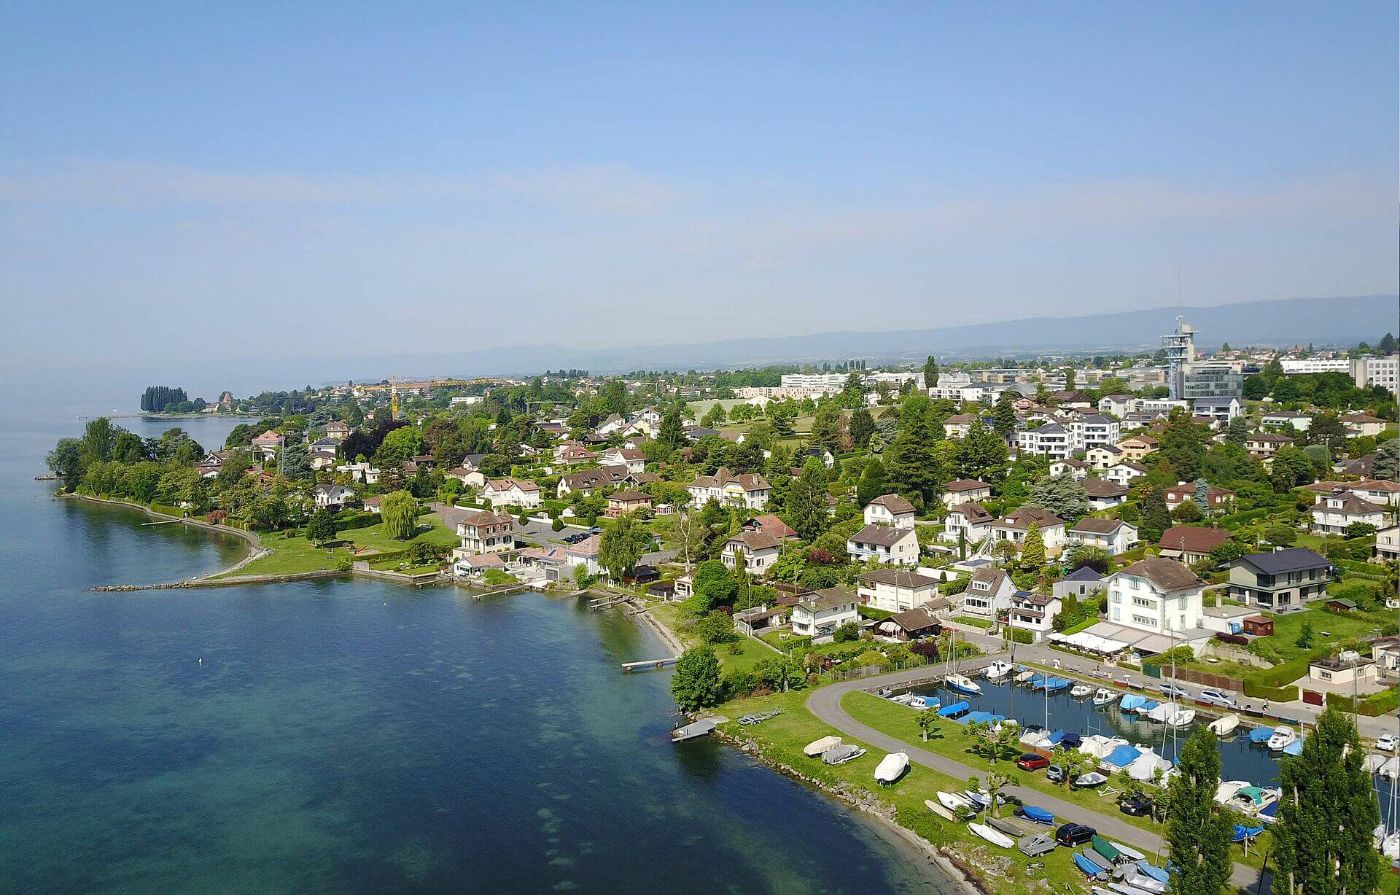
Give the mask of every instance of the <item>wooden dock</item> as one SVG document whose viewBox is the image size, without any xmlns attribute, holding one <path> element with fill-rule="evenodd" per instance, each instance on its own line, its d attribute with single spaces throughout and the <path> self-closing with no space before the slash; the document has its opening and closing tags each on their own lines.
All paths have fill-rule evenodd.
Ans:
<svg viewBox="0 0 1400 895">
<path fill-rule="evenodd" d="M 629 673 L 635 671 L 644 671 L 655 670 L 673 665 L 678 662 L 679 656 L 673 657 L 638 661 L 623 663 L 621 668 L 624 673 Z"/>
</svg>

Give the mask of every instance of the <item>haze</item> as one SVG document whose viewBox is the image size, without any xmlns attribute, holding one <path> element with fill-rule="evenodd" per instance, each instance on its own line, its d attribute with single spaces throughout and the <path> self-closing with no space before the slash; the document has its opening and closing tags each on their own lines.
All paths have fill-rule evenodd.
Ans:
<svg viewBox="0 0 1400 895">
<path fill-rule="evenodd" d="M 1153 307 L 1176 302 L 1203 305 L 1286 297 L 1387 293 L 1397 290 L 1395 4 L 1273 4 L 845 5 L 476 5 L 6 4 L 0 31 L 4 126 L 0 146 L 0 289 L 8 330 L 6 365 L 37 371 L 193 362 L 255 372 L 247 363 L 324 357 L 329 377 L 346 358 L 529 344 L 625 345 L 846 330 L 883 330 Z"/>
</svg>

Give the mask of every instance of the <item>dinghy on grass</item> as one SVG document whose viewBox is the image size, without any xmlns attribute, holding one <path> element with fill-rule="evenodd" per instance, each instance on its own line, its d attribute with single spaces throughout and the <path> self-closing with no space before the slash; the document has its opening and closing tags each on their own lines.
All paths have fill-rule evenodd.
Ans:
<svg viewBox="0 0 1400 895">
<path fill-rule="evenodd" d="M 937 802 L 932 800 L 925 800 L 924 804 L 934 814 L 950 822 L 956 822 L 958 819 L 954 813 Z"/>
<path fill-rule="evenodd" d="M 1075 778 L 1072 785 L 1076 788 L 1081 789 L 1097 787 L 1107 782 L 1107 776 L 1097 771 L 1093 771 Z"/>
<path fill-rule="evenodd" d="M 977 823 L 968 823 L 968 829 L 976 835 L 993 844 L 1003 848 L 1012 848 L 1015 843 L 1012 838 L 983 824 Z"/>
<path fill-rule="evenodd" d="M 1055 822 L 1055 817 L 1050 811 L 1036 806 L 1026 805 L 1017 810 L 1019 814 L 1029 820 L 1035 823 L 1047 825 L 1053 825 Z"/>
<path fill-rule="evenodd" d="M 972 802 L 962 795 L 943 791 L 937 791 L 936 796 L 942 806 L 952 812 L 959 814 L 968 814 L 977 812 Z"/>
<path fill-rule="evenodd" d="M 1088 858 L 1083 854 L 1079 852 L 1075 852 L 1073 856 L 1073 861 L 1076 867 L 1088 877 L 1097 881 L 1107 881 L 1109 877 L 1108 873 L 1097 863 Z"/>
</svg>

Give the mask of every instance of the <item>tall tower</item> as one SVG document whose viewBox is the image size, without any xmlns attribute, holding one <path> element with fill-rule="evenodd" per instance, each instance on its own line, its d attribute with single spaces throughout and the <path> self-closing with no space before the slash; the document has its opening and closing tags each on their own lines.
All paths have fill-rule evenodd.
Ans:
<svg viewBox="0 0 1400 895">
<path fill-rule="evenodd" d="M 1171 399 L 1181 399 L 1184 392 L 1184 377 L 1187 366 L 1195 360 L 1194 343 L 1194 328 L 1184 321 L 1184 317 L 1178 316 L 1176 332 L 1161 336 L 1162 347 L 1166 354 L 1168 363 L 1168 384 Z"/>
</svg>

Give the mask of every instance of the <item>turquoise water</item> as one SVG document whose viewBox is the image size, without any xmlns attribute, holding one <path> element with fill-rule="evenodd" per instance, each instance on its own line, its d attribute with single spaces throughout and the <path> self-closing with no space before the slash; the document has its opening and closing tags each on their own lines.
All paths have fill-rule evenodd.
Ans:
<svg viewBox="0 0 1400 895">
<path fill-rule="evenodd" d="M 50 442 L 81 424 L 55 412 L 0 432 L 0 789 L 0 890 L 11 892 L 936 892 L 920 860 L 832 802 L 709 740 L 674 748 L 666 738 L 673 719 L 665 673 L 621 676 L 619 662 L 661 653 L 653 636 L 619 615 L 591 613 L 577 602 L 530 595 L 478 602 L 451 588 L 412 590 L 365 582 L 105 594 L 88 591 L 94 583 L 166 581 L 208 572 L 239 557 L 243 547 L 174 525 L 148 526 L 139 512 L 50 500 L 51 483 L 31 481 Z M 220 442 L 228 421 L 199 421 L 188 427 L 208 448 Z M 163 428 L 127 421 L 144 435 Z"/>
</svg>

